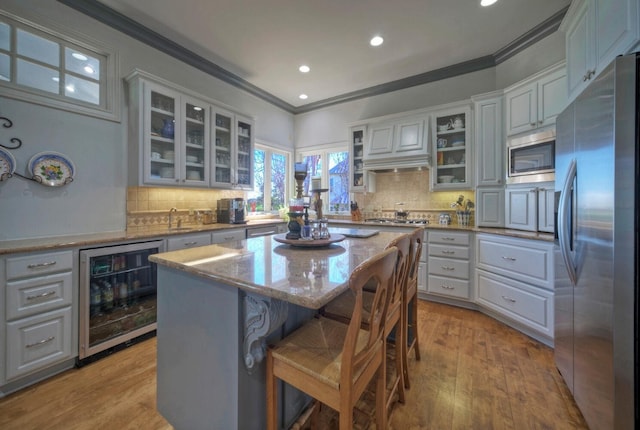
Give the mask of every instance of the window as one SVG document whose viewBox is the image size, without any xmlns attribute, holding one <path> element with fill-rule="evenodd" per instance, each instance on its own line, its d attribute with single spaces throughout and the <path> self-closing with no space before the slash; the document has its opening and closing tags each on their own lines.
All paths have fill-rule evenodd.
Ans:
<svg viewBox="0 0 640 430">
<path fill-rule="evenodd" d="M 9 95 L 19 99 L 109 119 L 118 119 L 115 91 L 107 82 L 107 75 L 115 75 L 113 55 L 89 46 L 81 42 L 73 41 L 51 31 L 0 11 L 0 84 Z"/>
<path fill-rule="evenodd" d="M 257 143 L 254 152 L 254 190 L 248 194 L 249 214 L 263 212 L 276 212 L 280 209 L 285 207 L 287 203 L 287 180 L 289 177 L 289 164 L 290 154 L 283 151 L 274 149 Z"/>
<path fill-rule="evenodd" d="M 301 152 L 300 157 L 301 161 L 307 164 L 308 173 L 304 183 L 304 194 L 309 194 L 310 186 L 313 177 L 320 177 L 321 183 L 321 187 L 328 190 L 328 197 L 326 194 L 321 196 L 324 204 L 324 210 L 330 213 L 347 212 L 349 208 L 350 199 L 349 192 L 349 156 L 348 151 L 342 150 L 342 148 L 333 148 L 322 151 Z"/>
</svg>

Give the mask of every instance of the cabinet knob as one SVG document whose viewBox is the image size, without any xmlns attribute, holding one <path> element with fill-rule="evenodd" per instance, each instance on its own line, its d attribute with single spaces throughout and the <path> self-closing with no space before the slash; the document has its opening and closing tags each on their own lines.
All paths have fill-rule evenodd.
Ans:
<svg viewBox="0 0 640 430">
<path fill-rule="evenodd" d="M 531 123 L 530 124 L 531 127 L 536 127 L 537 123 L 536 125 L 536 122 L 533 122 Z"/>
</svg>

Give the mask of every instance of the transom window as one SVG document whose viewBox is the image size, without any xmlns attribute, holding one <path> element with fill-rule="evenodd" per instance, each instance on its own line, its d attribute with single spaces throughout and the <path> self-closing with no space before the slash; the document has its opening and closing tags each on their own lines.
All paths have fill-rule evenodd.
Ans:
<svg viewBox="0 0 640 430">
<path fill-rule="evenodd" d="M 107 75 L 111 72 L 112 62 L 109 54 L 79 42 L 70 40 L 36 25 L 15 17 L 11 18 L 0 11 L 0 84 L 8 89 L 10 96 L 83 113 L 99 112 L 97 116 L 109 118 L 115 116 L 113 112 L 114 102 L 110 99 L 113 93 L 107 85 Z"/>
</svg>

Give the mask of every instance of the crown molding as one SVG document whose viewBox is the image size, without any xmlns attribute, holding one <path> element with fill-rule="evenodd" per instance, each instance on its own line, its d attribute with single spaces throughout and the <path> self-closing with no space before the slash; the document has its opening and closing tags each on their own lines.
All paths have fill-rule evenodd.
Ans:
<svg viewBox="0 0 640 430">
<path fill-rule="evenodd" d="M 57 0 L 57 1 L 160 51 L 229 84 L 245 91 L 283 110 L 295 115 L 339 104 L 392 92 L 493 67 L 503 62 L 558 30 L 569 7 L 565 8 L 493 54 L 431 71 L 336 96 L 296 107 L 250 83 L 244 79 L 133 20 L 96 0 Z"/>
</svg>

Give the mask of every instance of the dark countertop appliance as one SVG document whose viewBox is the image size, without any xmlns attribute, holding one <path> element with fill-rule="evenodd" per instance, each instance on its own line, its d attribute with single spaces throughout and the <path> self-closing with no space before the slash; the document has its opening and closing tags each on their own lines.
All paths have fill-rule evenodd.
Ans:
<svg viewBox="0 0 640 430">
<path fill-rule="evenodd" d="M 225 199 L 221 199 L 217 201 L 217 223 L 242 224 L 246 223 L 245 218 L 245 210 L 246 206 L 244 198 L 229 198 Z"/>
</svg>

